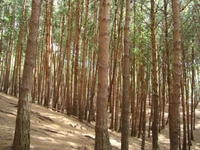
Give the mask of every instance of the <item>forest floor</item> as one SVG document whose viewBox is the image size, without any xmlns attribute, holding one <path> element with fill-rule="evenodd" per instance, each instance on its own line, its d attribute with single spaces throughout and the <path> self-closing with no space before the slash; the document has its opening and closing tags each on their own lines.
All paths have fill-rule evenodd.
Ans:
<svg viewBox="0 0 200 150">
<path fill-rule="evenodd" d="M 67 116 L 64 114 L 57 112 L 51 110 L 31 103 L 31 148 L 29 149 L 36 150 L 90 150 L 94 149 L 94 142 L 95 135 L 94 124 L 82 123 L 75 118 Z M 0 150 L 10 150 L 12 143 L 14 135 L 15 122 L 17 109 L 17 98 L 7 95 L 0 93 Z M 196 130 L 194 130 L 194 134 L 195 140 L 191 142 L 194 145 L 190 148 L 193 150 L 200 150 L 200 104 L 196 110 Z M 159 144 L 161 150 L 169 150 L 168 126 L 159 134 Z M 110 140 L 114 150 L 119 150 L 121 145 L 120 140 L 120 133 L 114 132 L 109 130 Z M 130 150 L 141 150 L 141 139 L 133 137 L 129 137 L 129 144 Z M 146 150 L 151 150 L 151 139 L 146 138 Z"/>
</svg>

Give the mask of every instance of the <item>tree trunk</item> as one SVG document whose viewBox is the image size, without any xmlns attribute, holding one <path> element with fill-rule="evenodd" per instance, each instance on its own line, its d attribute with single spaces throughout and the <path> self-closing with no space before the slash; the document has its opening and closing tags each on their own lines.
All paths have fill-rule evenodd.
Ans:
<svg viewBox="0 0 200 150">
<path fill-rule="evenodd" d="M 46 76 L 45 81 L 45 99 L 44 106 L 49 107 L 50 99 L 50 51 L 51 37 L 50 22 L 51 24 L 50 13 L 50 7 L 49 9 L 50 4 L 50 0 L 46 0 L 46 16 L 45 20 L 46 28 L 45 26 L 46 30 L 46 52 L 45 65 L 45 69 L 46 73 L 45 71 Z"/>
<path fill-rule="evenodd" d="M 191 119 L 190 117 L 191 121 L 190 120 L 191 126 L 190 125 L 191 134 L 191 140 L 194 140 L 194 136 L 193 132 L 195 125 L 194 121 L 195 115 L 194 100 L 194 95 L 195 81 L 194 82 L 195 76 L 195 72 L 194 68 L 195 70 L 194 66 L 195 68 L 194 64 L 195 66 L 194 61 L 195 61 L 194 58 L 194 47 L 192 47 L 192 56 L 191 60 L 192 68 L 192 72 L 191 87 Z"/>
<path fill-rule="evenodd" d="M 110 17 L 110 0 L 100 0 L 99 22 L 99 45 L 98 66 L 98 83 L 97 104 L 97 108 L 95 132 L 95 150 L 111 150 L 112 148 L 109 139 L 107 123 L 107 111 L 108 91 L 108 79 L 109 59 L 109 44 L 110 38 L 109 40 L 110 34 L 109 36 L 110 30 L 110 21 L 109 23 Z"/>
<path fill-rule="evenodd" d="M 20 84 L 19 82 L 21 65 L 21 58 L 20 60 L 22 53 L 22 47 L 24 35 L 24 22 L 26 9 L 25 8 L 26 4 L 26 0 L 24 0 L 23 3 L 23 7 L 21 19 L 19 32 L 18 37 L 18 39 L 16 49 L 15 60 L 13 73 L 12 86 L 11 95 L 17 96 L 17 92 L 19 88 L 19 84 Z"/>
<path fill-rule="evenodd" d="M 170 109 L 170 150 L 178 150 L 179 148 L 179 138 L 180 114 L 180 85 L 181 67 L 181 45 L 180 26 L 180 14 L 179 7 L 180 1 L 178 0 L 172 0 L 172 5 L 173 23 L 173 57 L 174 55 L 173 64 L 173 94 Z"/>
<path fill-rule="evenodd" d="M 12 29 L 13 31 L 15 24 L 15 20 L 16 4 L 16 0 L 14 2 L 12 14 L 11 13 L 12 17 L 12 20 L 10 24 L 10 30 L 11 30 L 9 34 L 8 45 L 6 53 L 5 70 L 6 70 L 4 76 L 4 83 L 3 92 L 7 94 L 9 89 L 10 83 L 10 79 L 11 63 L 12 50 L 13 44 L 13 33 Z"/>
<path fill-rule="evenodd" d="M 152 131 L 152 137 L 153 135 L 152 144 L 152 149 L 155 150 L 159 149 L 158 140 L 158 113 L 159 115 L 158 108 L 158 83 L 157 66 L 158 66 L 157 51 L 156 39 L 155 30 L 155 12 L 154 8 L 155 2 L 154 0 L 151 0 L 151 35 L 152 41 L 151 39 L 152 45 L 152 96 L 153 114 Z"/>
<path fill-rule="evenodd" d="M 41 0 L 33 0 L 32 3 L 32 11 L 30 21 L 30 26 L 28 39 L 27 44 L 26 54 L 24 68 L 23 76 L 22 85 L 20 89 L 20 94 L 18 103 L 18 107 L 17 114 L 15 131 L 14 140 L 12 145 L 12 149 L 15 150 L 29 150 L 30 148 L 30 106 L 28 101 L 30 101 L 30 93 L 32 86 L 33 70 L 35 63 L 35 54 L 37 46 L 37 40 L 39 25 L 39 18 L 40 14 Z"/>
<path fill-rule="evenodd" d="M 79 63 L 79 46 L 80 30 L 80 25 L 79 27 L 80 21 L 80 0 L 77 0 L 76 3 L 76 29 L 74 43 L 75 56 L 74 73 L 74 89 L 73 106 L 73 114 L 74 116 L 78 116 L 78 79 Z"/>
<path fill-rule="evenodd" d="M 163 87 L 164 85 L 163 90 L 163 108 L 162 123 L 162 128 L 166 127 L 165 126 L 165 119 L 164 115 L 165 111 L 165 100 L 166 102 L 165 93 L 164 95 L 165 91 L 165 87 L 166 79 L 167 74 L 166 74 L 170 67 L 169 68 L 169 63 L 170 63 L 168 59 L 169 59 L 169 48 L 168 33 L 168 23 L 167 16 L 168 18 L 167 13 L 168 15 L 167 11 L 168 5 L 167 0 L 164 0 L 164 17 L 165 21 L 164 22 L 165 38 L 166 56 L 167 54 L 166 59 L 166 66 L 163 67 L 163 83 L 164 83 Z M 170 94 L 168 91 L 168 97 L 171 97 L 169 96 Z M 168 84 L 168 88 L 169 88 L 169 84 Z M 169 81 L 167 81 L 168 83 L 169 83 Z M 170 73 L 169 71 L 168 73 Z M 169 80 L 168 78 L 167 80 Z"/>
<path fill-rule="evenodd" d="M 183 145 L 182 150 L 187 150 L 187 144 L 186 139 L 187 141 L 186 134 L 187 134 L 186 131 L 186 123 L 185 108 L 185 100 L 184 93 L 185 95 L 184 90 L 184 83 L 185 85 L 183 78 L 181 78 L 181 95 L 182 105 L 182 109 L 183 117 L 182 115 L 183 121 Z"/>
<path fill-rule="evenodd" d="M 116 83 L 115 85 L 116 81 L 116 80 L 117 60 L 118 51 L 117 46 L 118 45 L 117 40 L 117 14 L 118 10 L 117 1 L 115 0 L 114 4 L 115 6 L 114 16 L 113 27 L 113 33 L 114 31 L 113 36 L 113 52 L 114 58 L 113 56 L 114 60 L 113 65 L 112 76 L 110 78 L 109 94 L 108 98 L 108 102 L 110 102 L 111 119 L 111 123 L 109 128 L 112 129 L 114 128 L 114 119 L 115 101 L 116 97 L 115 95 Z"/>
<path fill-rule="evenodd" d="M 81 88 L 80 89 L 80 98 L 79 102 L 80 100 L 79 107 L 79 120 L 82 121 L 83 121 L 84 117 L 85 104 L 86 98 L 86 68 L 85 70 L 86 62 L 86 58 L 87 52 L 86 54 L 87 46 L 87 28 L 88 18 L 89 4 L 89 0 L 86 0 L 85 6 L 86 8 L 85 16 L 84 29 L 83 45 L 82 64 L 81 75 L 80 84 Z"/>
<path fill-rule="evenodd" d="M 70 56 L 71 52 L 70 46 L 71 40 L 71 17 L 72 19 L 71 14 L 71 0 L 69 0 L 68 3 L 68 24 L 67 33 L 66 48 L 66 57 L 67 61 L 66 72 L 66 103 L 67 115 L 71 115 L 72 113 L 72 104 L 70 94 L 70 58 L 71 54 Z"/>
<path fill-rule="evenodd" d="M 130 16 L 130 0 L 126 0 L 126 13 L 124 31 L 124 58 L 123 65 L 123 90 L 122 107 L 122 128 L 121 145 L 121 149 L 126 150 L 130 149 L 129 148 L 129 144 L 128 140 L 129 136 L 129 90 L 130 82 L 129 78 L 130 72 L 130 58 L 129 60 L 130 54 L 130 49 L 129 34 Z"/>
</svg>

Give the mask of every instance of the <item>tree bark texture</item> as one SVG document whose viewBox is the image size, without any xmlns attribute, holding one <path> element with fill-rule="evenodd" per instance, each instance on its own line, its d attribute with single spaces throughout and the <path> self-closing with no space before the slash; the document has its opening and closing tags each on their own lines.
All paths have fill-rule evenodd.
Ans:
<svg viewBox="0 0 200 150">
<path fill-rule="evenodd" d="M 172 4 L 173 30 L 173 56 L 174 54 L 173 63 L 173 92 L 170 111 L 170 135 L 170 150 L 178 150 L 179 148 L 179 138 L 180 114 L 180 86 L 181 68 L 181 45 L 180 26 L 180 16 L 179 7 L 180 1 L 178 0 L 172 0 Z"/>
<path fill-rule="evenodd" d="M 151 0 L 151 31 L 152 53 L 152 96 L 153 110 L 153 114 L 152 131 L 152 137 L 153 135 L 152 144 L 152 149 L 155 150 L 159 149 L 158 140 L 158 113 L 159 115 L 158 106 L 158 97 L 159 99 L 158 92 L 158 76 L 157 72 L 158 68 L 157 69 L 158 65 L 157 50 L 156 40 L 155 29 L 155 1 L 153 0 Z"/>
<path fill-rule="evenodd" d="M 98 66 L 98 82 L 97 103 L 97 110 L 95 132 L 95 150 L 112 150 L 111 145 L 109 139 L 107 123 L 107 111 L 108 91 L 108 79 L 109 59 L 109 55 L 110 27 L 110 21 L 109 23 L 110 17 L 110 0 L 100 0 L 99 29 L 99 45 Z"/>
<path fill-rule="evenodd" d="M 130 15 L 130 0 L 126 0 L 126 15 L 125 19 L 124 36 L 124 54 L 123 71 L 123 90 L 122 107 L 122 130 L 121 145 L 121 149 L 126 150 L 130 149 L 129 148 L 129 144 L 128 140 L 129 136 L 129 93 L 130 79 L 129 81 L 130 73 L 130 50 L 129 33 Z"/>
<path fill-rule="evenodd" d="M 33 0 L 32 3 L 32 11 L 30 21 L 30 26 L 27 44 L 25 61 L 24 68 L 22 83 L 22 85 L 20 89 L 20 93 L 19 97 L 17 114 L 15 132 L 14 139 L 12 147 L 13 150 L 29 150 L 30 148 L 30 104 L 29 106 L 28 102 L 30 99 L 30 92 L 32 87 L 33 77 L 33 70 L 35 63 L 35 54 L 37 46 L 37 40 L 39 24 L 40 8 L 41 4 L 41 0 Z"/>
</svg>

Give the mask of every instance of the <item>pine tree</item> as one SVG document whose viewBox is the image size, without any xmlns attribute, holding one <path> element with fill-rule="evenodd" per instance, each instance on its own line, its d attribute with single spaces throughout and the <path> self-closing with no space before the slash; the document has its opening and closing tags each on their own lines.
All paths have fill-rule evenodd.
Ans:
<svg viewBox="0 0 200 150">
<path fill-rule="evenodd" d="M 30 26 L 27 44 L 25 61 L 24 68 L 22 83 L 20 90 L 17 114 L 15 132 L 14 139 L 12 147 L 13 150 L 29 150 L 30 148 L 30 107 L 29 103 L 30 99 L 30 94 L 32 86 L 33 70 L 35 62 L 35 54 L 37 46 L 37 40 L 39 24 L 40 9 L 41 5 L 41 0 L 32 0 L 32 11 L 30 21 Z"/>
</svg>

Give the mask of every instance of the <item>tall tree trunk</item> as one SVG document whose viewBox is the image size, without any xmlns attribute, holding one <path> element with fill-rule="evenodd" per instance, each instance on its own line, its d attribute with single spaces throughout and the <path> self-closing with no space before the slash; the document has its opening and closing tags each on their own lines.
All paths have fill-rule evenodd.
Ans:
<svg viewBox="0 0 200 150">
<path fill-rule="evenodd" d="M 72 111 L 71 106 L 72 108 L 72 104 L 70 94 L 70 58 L 71 54 L 70 56 L 71 52 L 70 46 L 71 40 L 71 17 L 72 19 L 71 14 L 71 0 L 69 0 L 68 3 L 68 24 L 67 33 L 66 48 L 66 57 L 67 61 L 66 72 L 66 101 L 67 115 L 71 115 Z"/>
<path fill-rule="evenodd" d="M 88 18 L 89 4 L 89 0 L 86 0 L 85 6 L 86 8 L 85 16 L 84 29 L 83 46 L 82 63 L 81 75 L 80 84 L 81 88 L 80 86 L 80 95 L 79 112 L 79 120 L 82 121 L 83 121 L 84 117 L 85 104 L 86 98 L 86 68 L 85 70 L 86 63 L 87 41 L 87 28 Z"/>
<path fill-rule="evenodd" d="M 46 70 L 45 75 L 46 73 L 45 80 L 45 99 L 44 106 L 49 107 L 50 99 L 50 53 L 51 37 L 51 30 L 50 26 L 51 22 L 50 15 L 50 0 L 46 0 L 46 16 L 45 20 L 46 28 L 45 26 L 46 30 L 46 50 L 45 67 L 45 72 Z"/>
<path fill-rule="evenodd" d="M 61 82 L 63 78 L 64 61 L 65 57 L 65 51 L 61 50 L 63 49 L 63 41 L 64 31 L 64 27 L 65 17 L 62 15 L 60 18 L 60 37 L 58 45 L 59 43 L 59 55 L 57 61 L 58 59 L 57 66 L 56 68 L 55 65 L 56 67 L 56 62 L 54 62 L 54 87 L 53 102 L 53 108 L 56 110 L 60 111 L 60 108 L 63 101 L 63 98 L 61 96 L 60 91 L 61 93 L 62 84 Z M 62 102 L 61 100 L 62 98 Z"/>
<path fill-rule="evenodd" d="M 183 121 L 183 145 L 182 150 L 187 150 L 187 146 L 186 143 L 187 145 L 186 139 L 187 141 L 186 134 L 187 134 L 186 131 L 186 123 L 185 108 L 185 100 L 184 93 L 185 95 L 184 89 L 184 85 L 185 83 L 183 77 L 181 79 L 181 95 L 182 105 L 182 109 L 183 117 L 182 115 Z"/>
<path fill-rule="evenodd" d="M 96 56 L 97 56 L 96 49 L 97 51 L 96 47 L 94 47 L 93 50 L 92 54 L 93 56 L 91 58 L 91 65 L 92 75 L 91 75 L 92 77 L 92 81 L 90 89 L 90 94 L 91 92 L 90 96 L 89 101 L 90 99 L 90 106 L 89 111 L 88 122 L 93 121 L 95 120 L 95 116 L 94 103 L 94 98 L 96 91 L 96 85 L 97 71 Z M 97 2 L 99 0 L 94 0 L 94 9 L 93 14 L 94 12 L 93 18 L 94 22 L 98 23 L 97 22 L 98 11 Z M 93 38 L 92 43 L 95 45 L 99 44 L 98 43 L 98 40 L 97 35 L 98 31 L 97 27 L 94 27 L 93 32 Z"/>
<path fill-rule="evenodd" d="M 152 144 L 153 145 L 152 149 L 155 150 L 159 149 L 158 140 L 158 113 L 159 115 L 158 108 L 158 83 L 157 66 L 158 66 L 157 51 L 156 39 L 155 30 L 155 1 L 153 0 L 151 0 L 151 35 L 152 41 L 151 39 L 152 45 L 152 96 L 153 114 L 152 131 L 152 137 L 153 135 Z"/>
<path fill-rule="evenodd" d="M 74 42 L 75 46 L 74 44 L 75 57 L 74 72 L 74 88 L 73 105 L 73 114 L 74 116 L 78 116 L 78 77 L 79 65 L 78 61 L 79 63 L 79 46 L 80 30 L 80 24 L 79 26 L 80 22 L 80 0 L 77 0 L 76 3 L 76 29 Z"/>
<path fill-rule="evenodd" d="M 97 68 L 95 67 L 96 65 L 95 66 L 96 53 L 94 49 L 92 61 L 93 63 L 92 62 L 93 66 L 92 81 L 91 89 L 90 100 L 90 104 L 89 113 L 88 120 L 89 124 L 90 122 L 95 120 L 95 116 L 94 103 L 94 99 L 96 88 L 96 82 L 97 72 Z"/>
<path fill-rule="evenodd" d="M 24 22 L 26 9 L 25 8 L 26 4 L 26 0 L 24 0 L 23 3 L 23 7 L 21 19 L 19 32 L 18 37 L 17 45 L 16 47 L 16 51 L 15 60 L 13 73 L 12 86 L 11 94 L 15 96 L 17 96 L 17 92 L 19 88 L 19 84 L 20 84 L 19 82 L 21 65 L 21 58 L 20 60 L 22 53 L 22 47 L 24 35 Z"/>
<path fill-rule="evenodd" d="M 192 56 L 191 60 L 192 66 L 192 72 L 191 87 L 191 119 L 190 117 L 191 121 L 190 120 L 191 126 L 190 125 L 191 134 L 191 140 L 194 140 L 194 136 L 193 132 L 195 125 L 194 121 L 195 115 L 194 100 L 194 93 L 195 83 L 194 79 L 195 75 L 195 67 L 194 60 L 195 62 L 194 57 L 194 47 L 192 47 Z"/>
<path fill-rule="evenodd" d="M 131 135 L 132 136 L 134 136 L 135 117 L 135 112 L 136 112 L 135 108 L 136 94 L 136 85 L 135 80 L 136 82 L 135 78 L 136 74 L 136 58 L 134 54 L 132 61 L 132 66 L 133 64 L 132 71 L 132 96 L 131 107 L 132 115 L 131 113 L 132 119 Z M 133 23 L 134 21 L 133 34 L 134 34 L 133 41 L 133 48 L 136 48 L 136 14 L 137 16 L 136 11 L 136 0 L 134 2 L 133 11 L 134 15 L 134 19 Z"/>
<path fill-rule="evenodd" d="M 142 95 L 141 93 L 141 98 L 143 105 L 142 105 L 143 107 L 141 111 L 142 111 L 142 139 L 141 150 L 145 150 L 145 145 L 146 129 L 146 97 L 147 93 L 146 90 L 147 92 L 147 87 L 146 87 L 148 82 L 147 78 L 147 76 L 145 81 L 144 74 L 144 63 L 142 63 L 141 74 L 142 77 L 140 78 L 142 79 L 141 84 L 141 89 L 142 87 L 141 91 Z M 146 80 L 147 82 L 145 82 Z"/>
<path fill-rule="evenodd" d="M 129 90 L 130 82 L 129 78 L 130 70 L 130 45 L 129 36 L 130 14 L 130 0 L 126 0 L 126 13 L 124 31 L 124 50 L 123 67 L 123 90 L 122 107 L 122 128 L 121 145 L 121 149 L 126 150 L 130 149 L 129 148 L 129 144 L 128 140 L 129 136 Z"/>
<path fill-rule="evenodd" d="M 97 104 L 97 108 L 95 132 L 95 150 L 111 150 L 112 148 L 110 143 L 109 138 L 107 123 L 107 116 L 108 88 L 108 79 L 109 59 L 109 44 L 110 38 L 109 40 L 110 28 L 110 21 L 109 23 L 110 17 L 110 0 L 100 0 L 99 22 L 99 45 L 98 66 L 98 83 Z"/>
<path fill-rule="evenodd" d="M 173 23 L 173 57 L 174 55 L 173 64 L 173 95 L 170 108 L 170 150 L 178 150 L 179 148 L 179 138 L 180 114 L 180 85 L 181 67 L 181 45 L 180 26 L 180 14 L 179 7 L 180 1 L 178 0 L 172 0 L 172 5 Z"/>
<path fill-rule="evenodd" d="M 12 14 L 11 13 L 12 17 L 12 20 L 10 24 L 10 26 L 11 30 L 9 34 L 8 45 L 6 53 L 6 59 L 5 68 L 6 66 L 5 71 L 6 69 L 4 79 L 4 85 L 3 89 L 4 93 L 6 93 L 7 95 L 10 84 L 10 79 L 11 63 L 12 50 L 13 44 L 13 33 L 12 29 L 13 31 L 15 24 L 15 20 L 16 4 L 16 0 L 14 2 Z"/>
<path fill-rule="evenodd" d="M 30 101 L 30 93 L 32 86 L 33 70 L 35 63 L 35 54 L 37 46 L 37 40 L 39 25 L 39 18 L 40 14 L 41 0 L 33 0 L 32 3 L 32 11 L 30 21 L 30 26 L 27 44 L 25 61 L 24 68 L 22 83 L 22 85 L 20 89 L 20 94 L 18 104 L 17 116 L 16 121 L 15 131 L 14 140 L 12 145 L 12 149 L 15 150 L 29 150 L 30 148 L 30 106 L 28 101 Z"/>
<path fill-rule="evenodd" d="M 117 1 L 115 0 L 114 4 L 115 6 L 114 16 L 113 27 L 113 33 L 114 31 L 113 36 L 113 53 L 114 57 L 112 58 L 114 58 L 113 67 L 112 76 L 110 78 L 109 94 L 108 98 L 108 102 L 110 102 L 111 118 L 110 130 L 111 129 L 113 129 L 114 125 L 114 114 L 115 106 L 114 108 L 115 104 L 115 92 L 114 92 L 116 88 L 115 86 L 116 80 L 117 60 L 118 51 L 117 46 L 118 45 L 117 40 L 117 14 L 118 10 Z"/>
<path fill-rule="evenodd" d="M 168 92 L 168 96 L 170 99 L 170 77 L 169 79 L 170 71 L 170 65 L 169 50 L 168 32 L 168 23 L 167 16 L 168 18 L 167 14 L 168 6 L 167 0 L 164 0 L 164 21 L 165 19 L 164 23 L 165 37 L 165 41 L 166 57 L 166 66 L 163 68 L 163 78 L 165 78 L 164 76 L 167 76 L 167 80 L 168 88 L 169 89 Z M 164 116 L 165 110 L 165 98 L 163 97 L 163 109 L 162 122 L 162 128 L 166 127 L 165 126 L 165 120 Z M 163 88 L 163 92 L 164 92 L 165 92 L 164 89 L 164 87 Z M 164 94 L 164 93 L 163 93 L 163 96 L 166 96 Z M 166 73 L 168 73 L 168 77 L 167 75 Z M 164 86 L 166 85 L 162 85 Z"/>
</svg>

